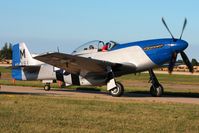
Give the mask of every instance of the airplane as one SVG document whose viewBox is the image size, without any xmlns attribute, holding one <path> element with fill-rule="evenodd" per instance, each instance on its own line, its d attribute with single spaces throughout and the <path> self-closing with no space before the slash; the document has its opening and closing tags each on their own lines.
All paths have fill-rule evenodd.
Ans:
<svg viewBox="0 0 199 133">
<path fill-rule="evenodd" d="M 58 52 L 50 52 L 32 57 L 24 43 L 18 44 L 13 46 L 13 70 L 12 72 L 13 78 L 20 80 L 60 80 L 69 85 L 88 86 L 99 86 L 106 85 L 108 90 L 112 96 L 117 97 L 122 96 L 124 92 L 124 87 L 120 82 L 116 81 L 116 77 L 128 74 L 142 72 L 148 70 L 151 84 L 150 90 L 151 96 L 158 97 L 163 95 L 164 89 L 158 80 L 154 72 L 153 73 L 153 68 L 162 67 L 160 66 L 168 62 L 169 62 L 168 69 L 169 73 L 172 73 L 179 52 L 184 62 L 188 67 L 189 71 L 193 73 L 193 67 L 184 51 L 188 46 L 188 42 L 182 40 L 182 36 L 187 23 L 187 19 L 185 18 L 181 34 L 179 38 L 175 38 L 172 34 L 165 21 L 162 17 L 162 22 L 171 36 L 171 38 L 167 38 L 147 40 L 133 42 L 121 44 L 113 41 L 110 41 L 106 43 L 97 40 L 89 42 L 81 46 L 74 50 L 71 54 L 67 54 Z M 46 90 L 50 90 L 49 82 L 46 87 Z"/>
</svg>

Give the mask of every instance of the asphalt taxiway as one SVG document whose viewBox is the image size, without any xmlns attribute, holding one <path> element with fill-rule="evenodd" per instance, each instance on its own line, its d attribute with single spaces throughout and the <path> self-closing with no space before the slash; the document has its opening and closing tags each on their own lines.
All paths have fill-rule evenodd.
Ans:
<svg viewBox="0 0 199 133">
<path fill-rule="evenodd" d="M 168 93 L 166 94 L 162 97 L 151 97 L 151 95 L 149 93 L 145 92 L 142 93 L 134 92 L 125 93 L 124 96 L 120 97 L 113 97 L 108 94 L 108 92 L 103 92 L 96 90 L 86 90 L 80 89 L 82 90 L 60 89 L 56 89 L 48 91 L 44 91 L 43 88 L 37 87 L 31 87 L 11 86 L 6 86 L 2 85 L 0 90 L 0 94 L 4 94 L 11 95 L 9 94 L 20 95 L 40 95 L 63 96 L 72 98 L 83 99 L 92 99 L 105 101 L 122 102 L 134 102 L 132 101 L 141 102 L 148 102 L 167 103 L 180 103 L 195 104 L 199 104 L 199 94 L 181 93 Z"/>
</svg>

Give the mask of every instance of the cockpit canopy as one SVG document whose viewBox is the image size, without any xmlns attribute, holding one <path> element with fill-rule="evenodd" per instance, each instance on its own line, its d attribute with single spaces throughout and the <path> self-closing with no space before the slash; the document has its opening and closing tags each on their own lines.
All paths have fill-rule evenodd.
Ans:
<svg viewBox="0 0 199 133">
<path fill-rule="evenodd" d="M 71 53 L 74 55 L 84 54 L 93 53 L 100 52 L 102 51 L 102 47 L 106 45 L 108 45 L 108 47 L 107 51 L 111 50 L 116 44 L 117 46 L 117 43 L 113 41 L 112 41 L 105 43 L 103 41 L 97 40 L 93 40 L 95 41 L 91 41 L 84 44 L 76 49 Z"/>
</svg>

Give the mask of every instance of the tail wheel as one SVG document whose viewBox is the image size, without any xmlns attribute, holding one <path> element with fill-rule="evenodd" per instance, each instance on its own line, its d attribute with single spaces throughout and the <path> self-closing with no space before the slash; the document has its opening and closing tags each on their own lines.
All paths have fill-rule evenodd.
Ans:
<svg viewBox="0 0 199 133">
<path fill-rule="evenodd" d="M 49 91 L 51 89 L 50 84 L 45 84 L 44 89 L 45 91 Z"/>
<path fill-rule="evenodd" d="M 158 86 L 154 85 L 153 84 L 150 88 L 150 92 L 153 97 L 161 97 L 163 95 L 164 91 L 164 89 L 162 85 L 160 83 Z"/>
<path fill-rule="evenodd" d="M 124 91 L 124 87 L 123 86 L 120 82 L 116 82 L 116 87 L 110 90 L 110 94 L 115 97 L 119 97 L 123 95 Z"/>
</svg>

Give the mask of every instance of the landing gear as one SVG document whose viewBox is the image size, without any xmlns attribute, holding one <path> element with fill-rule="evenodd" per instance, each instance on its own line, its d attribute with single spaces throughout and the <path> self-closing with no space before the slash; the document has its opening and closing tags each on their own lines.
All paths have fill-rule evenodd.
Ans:
<svg viewBox="0 0 199 133">
<path fill-rule="evenodd" d="M 122 84 L 120 82 L 116 82 L 114 78 L 114 74 L 111 67 L 107 67 L 108 75 L 107 80 L 108 78 L 107 83 L 107 89 L 110 93 L 110 95 L 112 95 L 114 97 L 118 97 L 122 96 L 124 92 L 124 88 Z"/>
<path fill-rule="evenodd" d="M 152 69 L 150 69 L 149 72 L 150 77 L 150 81 L 152 84 L 150 88 L 150 92 L 153 97 L 161 97 L 162 96 L 164 92 L 164 88 L 163 87 L 159 82 L 154 73 Z"/>
<path fill-rule="evenodd" d="M 44 90 L 47 91 L 49 91 L 51 88 L 50 83 L 46 83 L 44 86 Z"/>
<path fill-rule="evenodd" d="M 115 97 L 119 97 L 123 95 L 124 91 L 124 89 L 123 85 L 119 82 L 114 83 L 116 84 L 116 87 L 112 89 L 109 91 L 111 95 Z"/>
<path fill-rule="evenodd" d="M 161 84 L 158 86 L 153 86 L 153 84 L 150 88 L 150 92 L 153 97 L 161 97 L 163 93 L 163 86 Z"/>
</svg>

